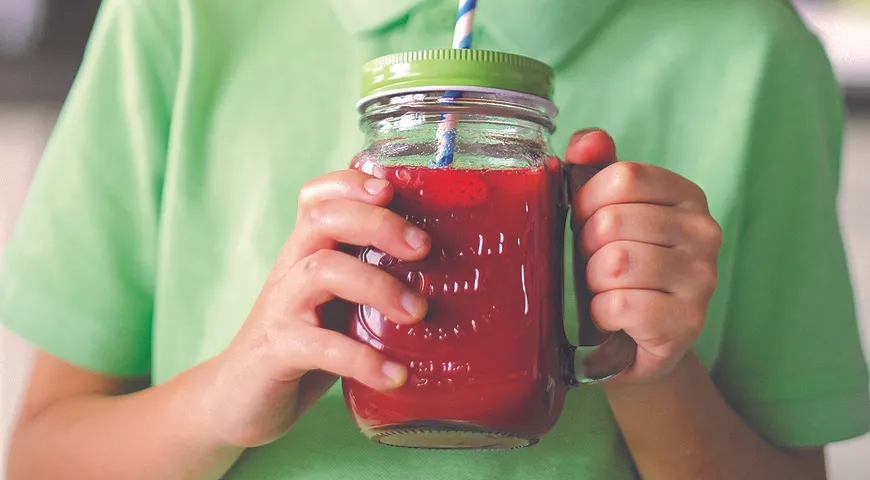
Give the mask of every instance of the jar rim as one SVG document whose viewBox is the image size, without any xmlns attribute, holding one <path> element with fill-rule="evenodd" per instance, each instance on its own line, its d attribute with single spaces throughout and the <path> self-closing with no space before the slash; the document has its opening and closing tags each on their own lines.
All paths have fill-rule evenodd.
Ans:
<svg viewBox="0 0 870 480">
<path fill-rule="evenodd" d="M 357 102 L 356 107 L 359 113 L 364 113 L 369 106 L 378 100 L 389 97 L 429 92 L 451 91 L 488 94 L 493 94 L 510 98 L 516 98 L 518 103 L 542 110 L 549 116 L 552 121 L 558 114 L 558 109 L 553 102 L 533 94 L 511 90 L 500 89 L 496 88 L 472 86 L 440 85 L 433 86 L 413 87 L 390 90 L 380 92 L 369 95 L 361 99 Z"/>
</svg>

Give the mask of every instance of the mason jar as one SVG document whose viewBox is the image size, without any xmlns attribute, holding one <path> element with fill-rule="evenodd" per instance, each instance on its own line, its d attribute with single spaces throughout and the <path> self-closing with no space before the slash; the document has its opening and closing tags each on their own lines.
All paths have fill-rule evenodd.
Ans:
<svg viewBox="0 0 870 480">
<path fill-rule="evenodd" d="M 625 335 L 604 337 L 603 347 L 577 348 L 568 342 L 563 329 L 563 251 L 568 188 L 564 172 L 549 143 L 557 111 L 552 102 L 553 72 L 547 65 L 527 57 L 491 51 L 446 49 L 393 54 L 370 61 L 363 67 L 363 97 L 358 106 L 366 142 L 350 167 L 389 181 L 396 193 L 388 208 L 425 230 L 431 236 L 431 251 L 424 260 L 403 262 L 372 246 L 354 251 L 365 262 L 380 267 L 428 298 L 429 312 L 420 324 L 401 326 L 366 304 L 352 308 L 348 334 L 408 367 L 407 384 L 393 391 L 377 391 L 349 378 L 342 381 L 348 409 L 364 435 L 379 443 L 407 447 L 461 449 L 499 449 L 524 447 L 536 443 L 558 420 L 568 387 L 610 378 L 625 369 L 633 360 L 634 348 Z M 585 277 L 577 278 L 579 289 L 585 289 Z"/>
</svg>

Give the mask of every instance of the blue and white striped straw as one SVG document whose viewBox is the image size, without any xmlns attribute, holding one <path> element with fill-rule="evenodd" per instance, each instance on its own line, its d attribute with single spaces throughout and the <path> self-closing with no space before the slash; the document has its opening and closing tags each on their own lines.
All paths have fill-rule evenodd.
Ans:
<svg viewBox="0 0 870 480">
<path fill-rule="evenodd" d="M 471 49 L 473 26 L 474 17 L 476 12 L 477 0 L 459 0 L 458 10 L 457 14 L 452 48 L 457 49 Z"/>
<path fill-rule="evenodd" d="M 458 120 L 455 114 L 442 115 L 438 130 L 437 151 L 434 159 L 430 160 L 429 166 L 435 168 L 441 168 L 449 166 L 453 162 L 455 149 L 456 131 Z M 459 0 L 459 4 L 456 19 L 452 48 L 457 49 L 471 49 L 474 16 L 476 12 L 477 0 Z M 447 91 L 442 99 L 447 106 L 453 104 L 449 101 L 460 97 L 461 91 Z"/>
</svg>

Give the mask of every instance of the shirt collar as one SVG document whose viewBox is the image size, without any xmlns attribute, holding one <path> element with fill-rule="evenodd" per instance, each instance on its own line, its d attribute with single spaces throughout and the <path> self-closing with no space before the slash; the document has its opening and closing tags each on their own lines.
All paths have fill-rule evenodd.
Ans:
<svg viewBox="0 0 870 480">
<path fill-rule="evenodd" d="M 505 50 L 535 58 L 555 67 L 569 54 L 590 40 L 619 10 L 626 0 L 498 0 L 496 8 L 485 8 L 486 3 L 480 7 L 477 19 L 488 34 L 494 38 L 499 45 L 503 45 Z"/>
<path fill-rule="evenodd" d="M 492 0 L 479 3 L 476 24 L 508 51 L 533 57 L 555 66 L 567 55 L 585 42 L 615 14 L 626 0 Z M 434 0 L 328 0 L 343 27 L 353 34 L 372 32 L 387 27 L 423 4 Z"/>
</svg>

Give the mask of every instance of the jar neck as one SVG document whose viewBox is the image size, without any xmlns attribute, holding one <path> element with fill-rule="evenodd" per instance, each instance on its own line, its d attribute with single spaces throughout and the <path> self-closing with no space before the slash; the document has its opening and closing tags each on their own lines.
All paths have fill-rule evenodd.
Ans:
<svg viewBox="0 0 870 480">
<path fill-rule="evenodd" d="M 501 90 L 481 89 L 470 91 L 459 91 L 460 96 L 456 98 L 445 98 L 447 90 L 434 88 L 426 91 L 400 92 L 362 100 L 359 106 L 362 114 L 360 127 L 370 143 L 396 138 L 420 135 L 422 141 L 426 141 L 437 134 L 438 127 L 447 116 L 458 131 L 470 135 L 496 136 L 526 143 L 530 142 L 546 144 L 555 128 L 553 121 L 556 111 L 552 103 L 538 97 Z"/>
</svg>

